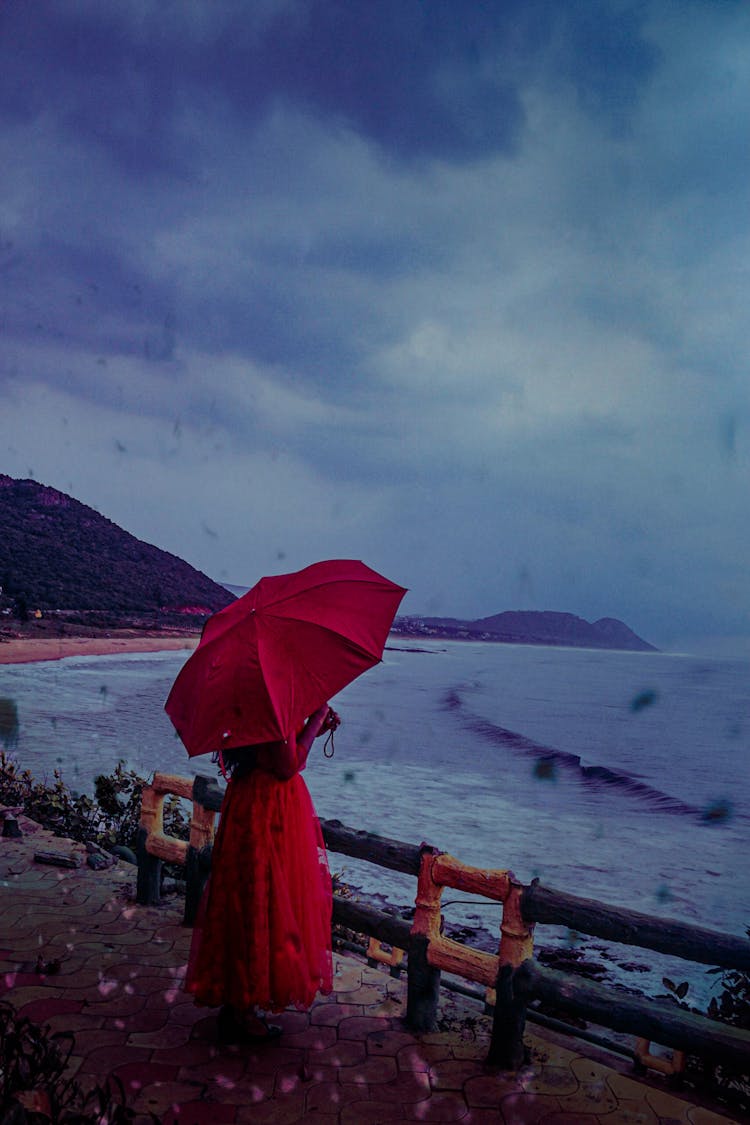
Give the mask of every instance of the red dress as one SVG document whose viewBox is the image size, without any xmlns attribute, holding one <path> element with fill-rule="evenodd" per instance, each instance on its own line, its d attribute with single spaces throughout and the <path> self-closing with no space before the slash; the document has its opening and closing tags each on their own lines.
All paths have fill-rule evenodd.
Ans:
<svg viewBox="0 0 750 1125">
<path fill-rule="evenodd" d="M 195 926 L 185 987 L 201 1005 L 217 1006 L 227 1004 L 244 1011 L 255 1006 L 276 1013 L 291 1005 L 307 1009 L 318 991 L 330 992 L 332 985 L 331 928 L 332 890 L 324 841 L 307 787 L 299 773 L 285 781 L 258 767 L 228 783 L 212 856 L 212 869 Z"/>
</svg>

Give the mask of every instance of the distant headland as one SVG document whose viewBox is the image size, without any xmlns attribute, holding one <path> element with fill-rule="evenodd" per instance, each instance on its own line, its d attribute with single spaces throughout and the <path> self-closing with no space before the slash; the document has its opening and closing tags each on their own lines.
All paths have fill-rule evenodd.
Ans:
<svg viewBox="0 0 750 1125">
<path fill-rule="evenodd" d="M 0 473 L 0 640 L 78 637 L 106 639 L 119 629 L 121 643 L 133 644 L 135 636 L 171 635 L 174 643 L 197 634 L 208 616 L 230 603 L 247 588 L 221 585 L 170 553 L 143 542 L 78 500 L 33 480 L 18 480 Z M 470 621 L 454 618 L 406 616 L 396 618 L 393 633 L 400 636 L 640 651 L 658 651 L 620 621 L 609 617 L 590 623 L 572 614 L 555 612 L 509 611 Z"/>
<path fill-rule="evenodd" d="M 178 557 L 136 538 L 90 507 L 57 490 L 30 479 L 18 480 L 0 473 L 0 637 L 6 628 L 27 633 L 31 627 L 34 635 L 95 635 L 103 630 L 127 627 L 139 630 L 198 629 L 207 616 L 232 602 L 235 595 Z"/>
<path fill-rule="evenodd" d="M 397 617 L 392 631 L 398 636 L 462 640 L 478 640 L 498 643 L 656 652 L 657 648 L 641 638 L 620 620 L 613 618 L 602 618 L 592 623 L 570 613 L 546 611 L 507 611 L 471 621 L 454 618 L 407 616 Z"/>
</svg>

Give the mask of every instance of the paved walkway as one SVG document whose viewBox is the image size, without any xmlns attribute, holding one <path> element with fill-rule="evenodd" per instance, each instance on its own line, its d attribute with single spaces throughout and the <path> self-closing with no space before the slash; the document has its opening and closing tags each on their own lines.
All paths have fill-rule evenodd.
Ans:
<svg viewBox="0 0 750 1125">
<path fill-rule="evenodd" d="M 284 1027 L 283 1038 L 260 1048 L 216 1046 L 214 1011 L 197 1008 L 180 988 L 191 932 L 180 924 L 181 902 L 148 909 L 134 904 L 134 869 L 126 864 L 101 872 L 85 866 L 85 848 L 56 838 L 21 816 L 22 839 L 0 839 L 0 987 L 17 1010 L 39 1022 L 76 1035 L 69 1071 L 84 1088 L 115 1074 L 122 1080 L 141 1124 L 150 1110 L 166 1125 L 316 1122 L 320 1125 L 433 1121 L 514 1125 L 714 1125 L 733 1120 L 674 1093 L 660 1080 L 634 1079 L 627 1062 L 608 1055 L 606 1064 L 593 1047 L 534 1029 L 527 1033 L 532 1062 L 517 1074 L 490 1070 L 484 1064 L 490 1023 L 475 1003 L 443 991 L 440 1032 L 415 1035 L 403 1029 L 406 984 L 348 954 L 336 954 L 335 994 L 316 1003 L 309 1013 L 287 1012 L 277 1019 Z M 40 850 L 80 856 L 84 864 L 74 871 L 34 862 Z M 38 957 L 51 968 L 47 976 L 37 971 Z"/>
</svg>

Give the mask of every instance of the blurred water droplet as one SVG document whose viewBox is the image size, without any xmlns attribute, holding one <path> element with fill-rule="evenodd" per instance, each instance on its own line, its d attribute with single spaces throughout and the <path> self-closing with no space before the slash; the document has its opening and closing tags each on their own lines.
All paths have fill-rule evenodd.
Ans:
<svg viewBox="0 0 750 1125">
<path fill-rule="evenodd" d="M 733 415 L 727 415 L 721 420 L 720 435 L 720 441 L 728 457 L 733 458 L 736 456 L 737 448 L 737 418 Z"/>
<path fill-rule="evenodd" d="M 533 776 L 538 780 L 553 781 L 557 781 L 557 769 L 554 759 L 550 756 L 541 756 L 536 761 L 533 770 Z"/>
<path fill-rule="evenodd" d="M 638 712 L 654 704 L 658 698 L 658 694 L 655 690 L 647 689 L 634 696 L 630 703 L 630 710 L 633 712 Z"/>
<path fill-rule="evenodd" d="M 733 808 L 731 802 L 725 799 L 721 798 L 710 803 L 703 811 L 701 818 L 704 823 L 723 823 L 731 819 L 733 815 Z"/>
<path fill-rule="evenodd" d="M 0 698 L 0 739 L 7 750 L 13 748 L 18 742 L 20 727 L 17 706 L 14 700 L 7 698 Z"/>
</svg>

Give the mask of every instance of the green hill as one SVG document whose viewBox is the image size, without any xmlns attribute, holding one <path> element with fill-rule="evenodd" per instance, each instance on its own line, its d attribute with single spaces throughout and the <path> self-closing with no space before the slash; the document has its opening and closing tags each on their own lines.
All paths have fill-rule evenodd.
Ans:
<svg viewBox="0 0 750 1125">
<path fill-rule="evenodd" d="M 31 480 L 19 480 L 0 474 L 0 607 L 9 608 L 22 617 L 36 611 L 65 611 L 66 615 L 95 613 L 112 621 L 140 616 L 181 618 L 205 616 L 234 601 L 234 595 L 178 557 L 136 538 L 86 505 L 57 490 Z"/>
<path fill-rule="evenodd" d="M 654 646 L 640 637 L 621 621 L 613 618 L 602 618 L 592 623 L 570 613 L 546 611 L 505 611 L 485 618 L 473 620 L 433 617 L 408 617 L 396 618 L 393 631 L 401 635 L 441 637 L 448 639 L 475 639 L 501 643 L 552 646 L 597 648 L 627 651 L 658 651 Z"/>
</svg>

